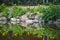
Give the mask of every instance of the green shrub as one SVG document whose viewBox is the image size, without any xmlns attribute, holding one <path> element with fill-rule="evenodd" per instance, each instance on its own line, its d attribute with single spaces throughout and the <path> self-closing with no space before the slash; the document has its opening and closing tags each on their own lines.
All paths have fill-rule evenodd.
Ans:
<svg viewBox="0 0 60 40">
<path fill-rule="evenodd" d="M 8 16 L 9 9 L 8 9 L 6 5 L 2 4 L 1 6 L 0 4 L 0 13 L 1 11 L 0 17 L 4 16 Z"/>
<path fill-rule="evenodd" d="M 49 20 L 56 20 L 58 17 L 57 13 L 58 14 L 59 14 L 58 11 L 59 13 L 58 8 L 56 5 L 51 5 L 47 8 L 46 9 L 44 13 L 43 19 L 48 21 Z"/>
<path fill-rule="evenodd" d="M 11 14 L 12 13 L 11 15 L 16 18 L 17 16 L 21 16 L 21 15 L 25 14 L 25 10 L 20 7 L 14 6 L 12 8 Z"/>
<path fill-rule="evenodd" d="M 16 33 L 20 35 L 22 35 L 24 33 L 24 29 L 20 26 L 16 24 L 15 25 L 14 24 L 12 28 L 13 34 L 17 34 Z"/>
</svg>

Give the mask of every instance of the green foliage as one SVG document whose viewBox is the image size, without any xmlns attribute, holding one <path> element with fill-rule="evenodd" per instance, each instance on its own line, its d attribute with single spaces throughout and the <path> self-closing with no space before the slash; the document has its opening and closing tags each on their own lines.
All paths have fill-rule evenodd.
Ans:
<svg viewBox="0 0 60 40">
<path fill-rule="evenodd" d="M 51 26 L 44 26 L 46 25 L 35 28 L 32 28 L 28 27 L 25 29 L 24 29 L 19 25 L 16 24 L 12 26 L 12 28 L 13 34 L 17 34 L 16 33 L 20 35 L 24 33 L 24 32 L 28 32 L 33 34 L 34 36 L 36 34 L 50 36 L 56 36 L 56 34 L 60 33 L 56 31 L 58 30 L 51 28 L 49 27 Z M 27 11 L 34 13 L 35 12 L 38 14 L 36 15 L 40 17 L 38 18 L 42 17 L 41 18 L 47 21 L 50 20 L 55 20 L 60 17 L 60 11 L 59 11 L 57 6 L 53 5 L 48 6 L 47 8 L 45 8 L 41 6 L 39 6 L 39 7 L 35 9 L 36 8 L 27 8 Z M 1 11 L 0 18 L 1 16 L 5 16 L 9 17 L 6 15 L 8 15 L 10 11 L 12 13 L 10 14 L 14 17 L 12 18 L 17 18 L 15 17 L 20 16 L 24 14 L 25 14 L 26 10 L 22 9 L 24 8 L 19 7 L 18 8 L 15 4 L 12 9 L 11 10 L 11 11 L 6 8 L 8 7 L 5 8 L 6 7 L 2 7 L 4 8 L 2 12 Z M 8 29 L 5 25 L 2 29 L 3 31 L 7 33 L 9 29 L 9 27 Z M 37 13 L 38 11 L 40 13 Z M 29 16 L 29 15 L 28 14 L 28 16 Z"/>
<path fill-rule="evenodd" d="M 38 28 L 33 28 L 27 27 L 25 30 L 25 32 L 28 32 L 34 34 L 32 35 L 37 35 L 35 34 L 39 35 L 43 35 L 52 37 L 56 37 L 57 36 L 56 33 L 57 35 L 57 30 L 49 27 L 50 26 L 45 25 L 43 26 L 38 27 L 40 26 L 36 27 Z"/>
<path fill-rule="evenodd" d="M 1 11 L 0 17 L 4 16 L 8 16 L 8 11 L 9 13 L 8 7 L 7 9 L 6 5 L 2 4 L 1 6 L 0 4 L 0 13 Z"/>
<path fill-rule="evenodd" d="M 39 7 L 38 5 L 38 9 L 37 7 L 35 11 L 38 12 L 37 14 L 39 18 L 39 19 L 43 17 L 45 13 L 46 9 L 47 8 L 45 8 L 40 5 Z M 46 7 L 46 6 L 45 5 L 45 7 Z"/>
<path fill-rule="evenodd" d="M 44 3 L 44 5 L 49 5 L 54 3 L 51 2 L 47 2 L 49 3 Z"/>
<path fill-rule="evenodd" d="M 14 35 L 16 33 L 20 35 L 24 33 L 24 29 L 20 26 L 16 24 L 14 26 L 13 24 L 12 30 Z"/>
<path fill-rule="evenodd" d="M 6 7 L 2 13 L 3 13 L 3 16 L 8 17 L 9 13 L 9 11 Z"/>
<path fill-rule="evenodd" d="M 0 33 L 4 33 L 7 34 L 9 30 L 9 29 L 6 25 L 2 25 L 2 30 L 1 28 Z"/>
<path fill-rule="evenodd" d="M 27 11 L 34 13 L 35 8 L 27 8 Z"/>
<path fill-rule="evenodd" d="M 45 12 L 45 8 L 41 6 L 39 6 L 37 7 L 39 8 L 35 9 L 41 13 L 44 13 Z"/>
<path fill-rule="evenodd" d="M 17 7 L 16 5 L 14 6 L 13 7 L 11 12 L 12 14 L 11 15 L 16 18 L 17 16 L 21 16 L 21 15 L 25 14 L 25 10 L 20 7 Z"/>
<path fill-rule="evenodd" d="M 43 19 L 47 21 L 50 20 L 56 20 L 58 17 L 57 13 L 58 14 L 59 14 L 58 11 L 59 13 L 58 8 L 58 7 L 54 5 L 51 5 L 47 8 L 46 9 L 43 15 L 44 15 L 43 18 Z"/>
<path fill-rule="evenodd" d="M 60 0 L 58 1 L 53 3 L 53 4 L 58 5 L 60 5 Z"/>
</svg>

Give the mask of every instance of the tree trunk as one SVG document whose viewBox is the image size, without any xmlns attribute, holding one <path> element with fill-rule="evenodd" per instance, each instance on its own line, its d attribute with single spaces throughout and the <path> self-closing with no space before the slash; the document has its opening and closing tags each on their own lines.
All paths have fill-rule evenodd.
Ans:
<svg viewBox="0 0 60 40">
<path fill-rule="evenodd" d="M 46 3 L 48 3 L 48 0 L 46 0 Z"/>
<path fill-rule="evenodd" d="M 43 5 L 45 2 L 45 0 L 43 0 Z"/>
<path fill-rule="evenodd" d="M 47 36 L 47 40 L 50 40 L 49 36 Z"/>
</svg>

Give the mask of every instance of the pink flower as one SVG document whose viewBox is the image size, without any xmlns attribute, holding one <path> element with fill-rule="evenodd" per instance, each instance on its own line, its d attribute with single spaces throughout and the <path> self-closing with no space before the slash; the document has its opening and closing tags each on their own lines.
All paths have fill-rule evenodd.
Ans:
<svg viewBox="0 0 60 40">
<path fill-rule="evenodd" d="M 21 18 L 21 19 L 25 21 L 26 22 L 22 22 L 21 25 L 22 26 L 27 27 L 26 19 L 27 21 L 28 19 L 26 15 L 22 15 Z"/>
<path fill-rule="evenodd" d="M 26 15 L 24 15 L 20 17 L 24 20 L 27 20 L 28 19 Z"/>
</svg>

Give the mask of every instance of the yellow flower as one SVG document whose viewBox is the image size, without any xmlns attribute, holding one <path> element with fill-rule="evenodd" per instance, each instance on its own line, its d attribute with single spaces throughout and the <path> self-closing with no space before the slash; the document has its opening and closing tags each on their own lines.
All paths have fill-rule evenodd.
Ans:
<svg viewBox="0 0 60 40">
<path fill-rule="evenodd" d="M 5 36 L 5 32 L 3 32 L 2 35 Z"/>
<path fill-rule="evenodd" d="M 50 39 L 54 39 L 54 37 L 50 37 Z"/>
<path fill-rule="evenodd" d="M 2 7 L 3 6 L 6 4 L 2 3 Z"/>
<path fill-rule="evenodd" d="M 42 38 L 42 35 L 37 35 L 38 38 Z"/>
<path fill-rule="evenodd" d="M 39 6 L 40 6 L 40 4 L 36 5 Z"/>
<path fill-rule="evenodd" d="M 2 33 L 1 29 L 0 32 L 1 33 Z"/>
<path fill-rule="evenodd" d="M 30 36 L 30 32 L 27 32 L 28 36 Z"/>
<path fill-rule="evenodd" d="M 15 6 L 17 5 L 15 4 L 14 4 Z"/>
<path fill-rule="evenodd" d="M 1 29 L 0 32 L 1 34 Z"/>
<path fill-rule="evenodd" d="M 14 36 L 17 36 L 17 33 L 15 33 Z"/>
</svg>

